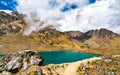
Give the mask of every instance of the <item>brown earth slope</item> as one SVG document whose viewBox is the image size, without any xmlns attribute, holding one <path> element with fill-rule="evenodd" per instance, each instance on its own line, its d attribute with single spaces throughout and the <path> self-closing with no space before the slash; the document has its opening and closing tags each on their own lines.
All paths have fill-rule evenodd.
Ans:
<svg viewBox="0 0 120 75">
<path fill-rule="evenodd" d="M 82 35 L 76 36 L 72 36 L 73 39 L 80 41 L 86 45 L 89 49 L 88 51 L 87 49 L 87 52 L 92 53 L 108 54 L 120 54 L 120 35 L 109 30 L 102 28 L 101 29 L 97 30 L 99 29 L 93 30 L 91 30 L 85 33 L 80 34 Z M 75 32 L 71 34 L 71 35 L 77 32 L 73 31 Z M 67 34 L 68 36 L 70 35 L 68 34 Z"/>
</svg>

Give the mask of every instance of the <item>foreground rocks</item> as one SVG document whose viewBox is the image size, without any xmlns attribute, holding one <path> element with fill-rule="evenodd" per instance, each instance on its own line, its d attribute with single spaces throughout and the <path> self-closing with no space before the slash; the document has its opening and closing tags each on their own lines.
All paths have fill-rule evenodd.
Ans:
<svg viewBox="0 0 120 75">
<path fill-rule="evenodd" d="M 0 70 L 1 74 L 0 75 L 9 75 L 14 74 L 27 69 L 28 68 L 33 65 L 37 65 L 38 66 L 42 64 L 43 60 L 41 56 L 40 56 L 35 52 L 28 50 L 24 51 L 20 51 L 12 54 L 9 54 L 0 58 Z M 40 69 L 39 69 L 40 71 L 42 70 Z"/>
<path fill-rule="evenodd" d="M 120 55 L 112 55 L 114 56 L 110 56 L 96 57 L 92 58 L 76 62 L 71 63 L 57 64 L 51 64 L 43 66 L 35 66 L 33 65 L 26 70 L 18 73 L 17 75 L 39 75 L 40 71 L 41 72 L 45 75 L 120 75 Z M 32 73 L 31 71 L 32 69 Z M 41 69 L 43 70 L 40 70 Z"/>
<path fill-rule="evenodd" d="M 12 54 L 9 54 L 0 58 L 0 75 L 120 75 L 120 70 L 119 72 L 120 66 L 120 55 L 105 56 L 101 57 L 96 57 L 80 61 L 70 63 L 58 64 L 51 64 L 43 66 L 41 65 L 43 61 L 43 59 L 35 52 L 28 50 L 24 51 L 20 51 Z"/>
</svg>

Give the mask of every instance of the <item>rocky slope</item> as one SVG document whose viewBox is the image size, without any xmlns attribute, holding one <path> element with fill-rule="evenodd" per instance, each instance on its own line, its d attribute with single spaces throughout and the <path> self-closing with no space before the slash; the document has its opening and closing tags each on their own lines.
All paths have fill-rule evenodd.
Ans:
<svg viewBox="0 0 120 75">
<path fill-rule="evenodd" d="M 16 12 L 11 13 L 11 14 L 3 12 L 4 11 L 0 11 L 0 36 L 9 35 L 17 33 L 23 31 L 24 27 L 25 29 L 24 22 L 24 15 L 20 14 L 19 14 Z"/>
</svg>

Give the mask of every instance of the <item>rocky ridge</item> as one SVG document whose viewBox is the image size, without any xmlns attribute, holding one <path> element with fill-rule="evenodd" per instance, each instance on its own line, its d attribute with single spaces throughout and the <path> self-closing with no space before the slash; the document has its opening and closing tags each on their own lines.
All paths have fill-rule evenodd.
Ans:
<svg viewBox="0 0 120 75">
<path fill-rule="evenodd" d="M 88 40 L 93 38 L 100 39 L 110 39 L 111 40 L 120 36 L 120 35 L 109 30 L 104 28 L 100 28 L 102 29 L 91 30 L 84 33 L 83 33 L 79 31 L 71 31 L 65 32 L 65 34 L 72 38 L 77 40 L 82 41 Z"/>
<path fill-rule="evenodd" d="M 103 39 L 108 38 L 109 39 L 113 39 L 119 36 L 119 34 L 113 32 L 107 29 L 103 28 L 99 29 L 98 31 L 98 29 L 94 30 L 91 30 L 85 33 L 84 34 L 84 35 L 87 39 L 94 38 L 94 37 Z"/>
<path fill-rule="evenodd" d="M 28 68 L 33 65 L 37 65 L 38 66 L 42 65 L 43 60 L 42 57 L 37 54 L 37 53 L 30 50 L 26 50 L 24 51 L 20 51 L 15 53 L 9 54 L 7 54 L 7 55 L 0 58 L 0 72 L 1 74 L 0 75 L 6 75 L 6 73 L 10 73 L 14 74 L 19 72 L 22 71 L 26 70 Z"/>
</svg>

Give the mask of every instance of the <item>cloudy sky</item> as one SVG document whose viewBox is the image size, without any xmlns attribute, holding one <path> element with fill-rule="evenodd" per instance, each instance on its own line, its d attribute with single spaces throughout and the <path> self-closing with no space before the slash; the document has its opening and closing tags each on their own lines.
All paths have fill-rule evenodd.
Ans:
<svg viewBox="0 0 120 75">
<path fill-rule="evenodd" d="M 94 29 L 106 28 L 118 33 L 120 33 L 120 0 L 18 0 L 14 1 L 6 0 L 1 0 L 0 3 L 0 9 L 8 10 L 17 11 L 20 13 L 25 14 L 27 15 L 26 20 L 29 26 L 29 30 L 28 28 L 25 33 L 28 34 L 29 34 L 33 31 L 37 31 L 44 27 L 48 25 L 53 25 L 53 27 L 54 27 L 60 31 L 64 31 L 75 30 L 83 31 L 84 32 L 89 30 Z M 41 21 L 35 22 L 34 22 L 35 18 L 36 19 Z M 43 22 L 45 23 L 40 23 Z"/>
<path fill-rule="evenodd" d="M 0 9 L 3 10 L 10 10 L 15 11 L 16 9 L 17 2 L 14 0 L 0 0 Z M 93 3 L 97 0 L 89 0 L 90 3 Z M 26 0 L 26 1 L 27 1 L 28 0 Z"/>
</svg>

